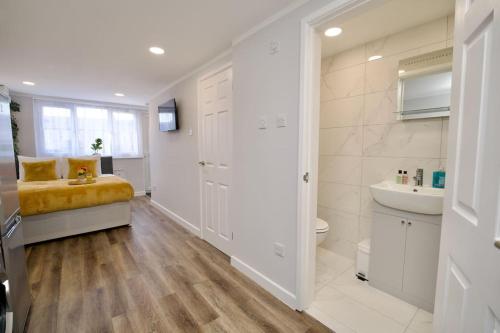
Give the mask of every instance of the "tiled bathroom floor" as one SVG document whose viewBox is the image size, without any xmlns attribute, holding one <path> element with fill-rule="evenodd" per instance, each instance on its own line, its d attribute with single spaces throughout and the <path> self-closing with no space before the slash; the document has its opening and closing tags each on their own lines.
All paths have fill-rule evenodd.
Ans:
<svg viewBox="0 0 500 333">
<path fill-rule="evenodd" d="M 312 305 L 306 312 L 314 317 L 338 333 L 432 333 L 432 314 L 425 311 L 370 286 L 365 282 L 358 280 L 355 276 L 354 261 L 341 256 L 318 246 L 316 264 L 316 292 L 315 299 Z"/>
</svg>

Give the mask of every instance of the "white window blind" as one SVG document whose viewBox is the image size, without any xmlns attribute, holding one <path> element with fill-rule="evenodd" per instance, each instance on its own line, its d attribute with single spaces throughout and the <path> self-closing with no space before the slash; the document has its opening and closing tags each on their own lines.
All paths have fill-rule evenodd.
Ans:
<svg viewBox="0 0 500 333">
<path fill-rule="evenodd" d="M 141 118 L 140 111 L 102 106 L 42 100 L 35 100 L 35 113 L 37 156 L 53 156 L 88 155 L 92 153 L 91 146 L 97 137 L 103 139 L 103 149 L 99 152 L 103 155 L 111 155 L 115 157 L 142 157 L 142 147 Z"/>
</svg>

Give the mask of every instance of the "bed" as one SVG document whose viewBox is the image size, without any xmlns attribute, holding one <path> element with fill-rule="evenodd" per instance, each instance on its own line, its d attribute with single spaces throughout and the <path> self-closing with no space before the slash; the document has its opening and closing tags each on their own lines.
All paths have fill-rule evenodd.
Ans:
<svg viewBox="0 0 500 333">
<path fill-rule="evenodd" d="M 134 190 L 130 183 L 119 177 L 111 175 L 105 175 L 95 178 L 96 182 L 92 184 L 76 185 L 69 185 L 68 179 L 61 179 L 46 181 L 36 181 L 28 182 L 18 181 L 18 187 L 20 203 L 20 211 L 23 218 L 23 227 L 25 244 L 28 244 L 100 230 L 131 224 L 130 200 L 134 197 Z"/>
</svg>

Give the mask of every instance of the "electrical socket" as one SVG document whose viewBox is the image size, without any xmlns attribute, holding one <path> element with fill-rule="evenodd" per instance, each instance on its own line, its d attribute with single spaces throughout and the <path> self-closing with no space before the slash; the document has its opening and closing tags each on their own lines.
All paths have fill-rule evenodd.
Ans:
<svg viewBox="0 0 500 333">
<path fill-rule="evenodd" d="M 274 55 L 280 52 L 280 42 L 275 40 L 274 40 L 269 43 L 269 53 L 270 55 Z"/>
</svg>

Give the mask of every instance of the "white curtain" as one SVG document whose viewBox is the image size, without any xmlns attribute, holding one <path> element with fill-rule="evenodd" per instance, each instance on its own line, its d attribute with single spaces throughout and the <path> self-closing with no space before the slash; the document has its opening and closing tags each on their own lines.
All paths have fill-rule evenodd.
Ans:
<svg viewBox="0 0 500 333">
<path fill-rule="evenodd" d="M 43 151 L 45 155 L 52 155 L 75 154 L 75 132 L 71 106 L 61 103 L 52 103 L 46 102 L 43 108 L 35 109 L 35 121 L 37 126 L 36 135 L 37 151 Z"/>
<path fill-rule="evenodd" d="M 106 109 L 90 107 L 84 107 L 76 106 L 76 113 L 77 135 L 77 151 L 84 155 L 92 154 L 91 145 L 98 138 L 103 139 L 103 149 L 100 153 L 103 155 L 111 155 L 111 143 L 112 137 L 109 128 L 110 125 L 109 120 L 109 113 Z"/>
<path fill-rule="evenodd" d="M 131 112 L 113 111 L 112 113 L 113 141 L 113 151 L 121 151 L 123 156 L 135 156 L 140 154 L 139 140 L 140 134 L 140 125 L 137 114 Z"/>
<path fill-rule="evenodd" d="M 92 154 L 91 145 L 98 138 L 103 139 L 103 149 L 100 153 L 104 155 L 111 155 L 115 157 L 142 157 L 142 147 L 141 120 L 140 111 L 111 108 L 104 106 L 71 103 L 41 100 L 35 100 L 35 132 L 38 156 L 54 156 L 87 155 Z"/>
</svg>

